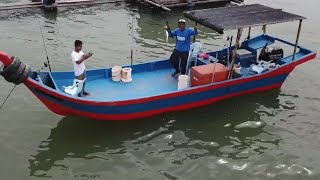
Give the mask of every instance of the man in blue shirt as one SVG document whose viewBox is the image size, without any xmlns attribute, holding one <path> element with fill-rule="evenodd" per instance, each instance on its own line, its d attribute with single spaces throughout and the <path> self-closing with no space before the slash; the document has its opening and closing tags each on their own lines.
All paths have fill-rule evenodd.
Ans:
<svg viewBox="0 0 320 180">
<path fill-rule="evenodd" d="M 176 46 L 170 58 L 171 63 L 176 71 L 171 75 L 175 77 L 176 77 L 180 75 L 181 74 L 186 74 L 186 70 L 187 62 L 189 54 L 190 46 L 190 37 L 198 34 L 197 27 L 194 27 L 194 29 L 188 28 L 186 28 L 186 22 L 183 18 L 178 21 L 178 28 L 177 28 L 173 31 L 171 31 L 169 27 L 167 27 L 167 31 L 168 31 L 170 37 L 176 37 Z M 179 66 L 179 61 L 181 58 L 180 67 Z"/>
</svg>

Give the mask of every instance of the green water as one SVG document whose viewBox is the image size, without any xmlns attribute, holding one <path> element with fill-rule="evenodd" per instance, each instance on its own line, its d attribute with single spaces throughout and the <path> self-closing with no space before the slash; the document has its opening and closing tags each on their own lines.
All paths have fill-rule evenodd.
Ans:
<svg viewBox="0 0 320 180">
<path fill-rule="evenodd" d="M 79 117 L 61 117 L 49 111 L 23 86 L 17 86 L 0 113 L 0 179 L 132 179 L 282 179 L 320 179 L 320 123 L 319 70 L 318 59 L 300 66 L 293 71 L 279 90 L 238 97 L 212 105 L 187 111 L 160 115 L 152 118 L 128 122 L 102 122 Z M 37 9 L 0 12 L 0 49 L 12 55 L 16 55 L 35 69 L 39 69 L 46 58 L 41 36 L 40 26 L 44 34 L 46 47 L 54 71 L 72 71 L 70 56 L 75 38 L 84 41 L 84 49 L 94 53 L 92 60 L 86 62 L 88 69 L 130 64 L 131 34 L 130 27 L 133 19 L 134 28 L 133 45 L 135 64 L 168 57 L 174 46 L 174 42 L 166 43 L 163 27 L 167 19 L 172 27 L 182 15 L 180 9 L 167 14 L 147 11 L 142 8 L 136 8 L 124 3 L 117 3 L 84 8 L 60 8 L 57 14 L 49 14 Z M 318 13 L 319 2 L 315 0 L 271 0 L 263 2 L 256 0 L 247 0 L 246 4 L 257 2 L 303 15 L 309 18 L 303 24 L 303 30 L 301 34 L 300 44 L 317 51 L 320 44 L 320 27 Z M 206 28 L 200 27 L 200 34 L 197 38 L 203 43 L 206 50 L 222 48 L 228 35 L 234 35 L 234 30 L 222 36 Z M 266 29 L 270 34 L 294 41 L 298 24 L 296 22 L 270 26 Z M 13 86 L 0 77 L 0 102 L 2 102 Z M 261 126 L 253 128 L 241 128 L 241 124 L 248 121 L 261 122 Z M 26 2 L 26 0 L 8 1 L 0 1 L 0 5 Z M 258 28 L 252 33 L 256 34 L 262 31 Z M 193 26 L 193 22 L 188 21 L 188 26 Z M 291 49 L 286 49 L 286 53 L 292 53 Z"/>
</svg>

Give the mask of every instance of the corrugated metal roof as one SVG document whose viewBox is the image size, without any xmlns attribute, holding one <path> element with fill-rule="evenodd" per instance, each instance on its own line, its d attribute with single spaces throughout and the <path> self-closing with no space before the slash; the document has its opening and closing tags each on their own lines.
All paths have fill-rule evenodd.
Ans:
<svg viewBox="0 0 320 180">
<path fill-rule="evenodd" d="M 281 9 L 276 9 L 258 4 L 253 4 L 249 5 L 245 5 L 239 6 L 218 8 L 214 8 L 198 10 L 184 12 L 184 15 L 188 18 L 192 20 L 210 28 L 222 34 L 224 30 L 228 30 L 249 27 L 259 26 L 267 24 L 273 24 L 304 19 L 305 17 L 286 12 Z"/>
</svg>

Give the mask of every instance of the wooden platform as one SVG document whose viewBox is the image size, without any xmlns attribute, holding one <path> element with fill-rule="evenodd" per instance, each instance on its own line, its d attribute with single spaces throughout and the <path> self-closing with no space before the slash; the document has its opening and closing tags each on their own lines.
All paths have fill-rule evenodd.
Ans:
<svg viewBox="0 0 320 180">
<path fill-rule="evenodd" d="M 55 4 L 48 6 L 47 7 L 54 8 L 70 6 L 80 6 L 104 4 L 111 3 L 124 2 L 124 0 L 57 0 Z M 42 3 L 41 0 L 32 0 L 32 2 L 28 3 L 11 5 L 5 6 L 0 6 L 0 11 L 5 10 L 27 9 L 32 8 L 38 8 L 45 7 Z"/>
<path fill-rule="evenodd" d="M 149 5 L 157 7 L 167 11 L 168 11 L 172 10 L 170 8 L 176 7 L 187 6 L 193 6 L 199 4 L 219 3 L 223 2 L 228 3 L 229 3 L 234 0 L 140 0 L 139 2 Z M 241 1 L 243 0 L 239 0 Z"/>
</svg>

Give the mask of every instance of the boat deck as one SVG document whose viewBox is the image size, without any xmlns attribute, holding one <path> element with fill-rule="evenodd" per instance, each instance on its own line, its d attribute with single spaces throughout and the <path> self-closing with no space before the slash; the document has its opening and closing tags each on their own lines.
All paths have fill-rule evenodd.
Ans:
<svg viewBox="0 0 320 180">
<path fill-rule="evenodd" d="M 102 101 L 115 101 L 133 99 L 164 94 L 177 90 L 178 79 L 171 76 L 173 69 L 163 69 L 161 70 L 146 72 L 142 72 L 136 73 L 132 72 L 133 81 L 129 83 L 118 82 L 114 82 L 111 78 L 104 78 L 90 79 L 90 76 L 87 81 L 85 89 L 91 94 L 85 97 L 87 99 Z M 65 81 L 55 80 L 60 90 L 62 91 L 62 86 L 67 86 L 72 84 L 72 81 Z"/>
<path fill-rule="evenodd" d="M 177 86 L 178 82 L 177 78 L 172 77 L 171 74 L 174 71 L 171 69 L 167 69 L 165 70 L 159 70 L 155 72 L 147 72 L 132 74 L 133 81 L 129 83 L 117 82 L 112 81 L 112 79 L 100 79 L 87 82 L 86 89 L 91 94 L 87 98 L 99 100 L 112 101 L 124 100 L 140 98 L 157 95 L 164 94 L 177 90 Z"/>
</svg>

